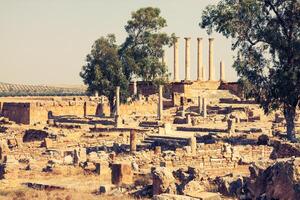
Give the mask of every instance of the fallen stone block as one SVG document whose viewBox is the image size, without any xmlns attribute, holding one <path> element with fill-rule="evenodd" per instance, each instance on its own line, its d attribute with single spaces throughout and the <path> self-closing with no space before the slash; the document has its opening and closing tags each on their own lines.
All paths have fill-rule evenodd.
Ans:
<svg viewBox="0 0 300 200">
<path fill-rule="evenodd" d="M 116 186 L 109 184 L 105 184 L 107 185 L 100 185 L 99 189 L 99 193 L 102 194 L 107 193 L 111 191 L 112 191 L 112 189 Z"/>
<path fill-rule="evenodd" d="M 176 194 L 176 190 L 175 179 L 171 171 L 165 167 L 157 167 L 159 168 L 155 168 L 152 172 L 153 188 L 153 195 L 158 195 L 163 193 Z"/>
<path fill-rule="evenodd" d="M 204 192 L 205 190 L 204 186 L 200 183 L 202 182 L 196 181 L 192 181 L 188 182 L 184 187 L 183 190 L 183 194 L 185 195 L 194 197 L 195 196 L 199 193 Z"/>
<path fill-rule="evenodd" d="M 23 138 L 23 142 L 28 142 L 39 141 L 43 141 L 47 136 L 48 138 L 49 133 L 45 131 L 41 130 L 31 129 L 27 130 L 26 130 L 24 135 Z"/>
</svg>

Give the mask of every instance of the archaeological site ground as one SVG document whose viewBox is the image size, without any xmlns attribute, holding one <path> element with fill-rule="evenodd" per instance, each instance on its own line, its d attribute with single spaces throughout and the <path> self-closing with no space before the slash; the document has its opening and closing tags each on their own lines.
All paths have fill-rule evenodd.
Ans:
<svg viewBox="0 0 300 200">
<path fill-rule="evenodd" d="M 138 0 L 104 0 L 84 1 L 76 0 L 44 1 L 32 0 L 22 1 L 0 0 L 0 200 L 202 200 L 300 200 L 300 0 L 294 0 L 184 0 Z M 137 11 L 128 12 L 139 7 Z"/>
<path fill-rule="evenodd" d="M 0 98 L 0 160 L 0 199 L 152 199 L 181 199 L 192 200 L 197 199 L 208 200 L 231 199 L 258 199 L 262 194 L 277 199 L 299 199 L 298 171 L 300 166 L 300 148 L 298 144 L 288 142 L 285 135 L 285 121 L 281 112 L 275 112 L 266 116 L 258 104 L 251 100 L 246 100 L 242 97 L 237 83 L 226 82 L 223 63 L 220 67 L 220 78 L 213 77 L 213 39 L 209 39 L 210 71 L 209 80 L 204 80 L 202 65 L 198 65 L 198 80 L 192 81 L 189 77 L 189 53 L 186 54 L 185 80 L 178 80 L 178 45 L 174 44 L 174 81 L 164 86 L 155 87 L 143 82 L 132 82 L 130 86 L 131 100 L 124 104 L 120 103 L 119 90 L 116 86 L 116 108 L 114 113 L 110 113 L 108 102 L 105 96 L 36 96 L 4 97 Z M 201 63 L 202 39 L 197 38 L 199 64 Z M 190 38 L 185 38 L 187 51 L 188 53 Z M 2 86 L 4 92 L 8 87 Z"/>
</svg>

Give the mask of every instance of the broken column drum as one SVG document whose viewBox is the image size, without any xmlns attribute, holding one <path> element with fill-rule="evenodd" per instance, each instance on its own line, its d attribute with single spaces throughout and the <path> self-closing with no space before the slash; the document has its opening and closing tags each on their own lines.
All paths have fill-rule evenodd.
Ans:
<svg viewBox="0 0 300 200">
<path fill-rule="evenodd" d="M 207 116 L 207 99 L 206 98 L 202 98 L 202 109 L 203 117 L 206 118 Z"/>
<path fill-rule="evenodd" d="M 161 84 L 159 87 L 158 105 L 158 120 L 161 120 L 163 115 L 163 87 Z"/>
<path fill-rule="evenodd" d="M 84 110 L 84 117 L 88 116 L 87 115 L 87 102 L 84 102 L 83 108 Z"/>
<path fill-rule="evenodd" d="M 228 119 L 227 122 L 227 126 L 228 126 L 227 128 L 227 132 L 230 134 L 235 133 L 235 125 L 233 120 L 232 119 Z"/>
<path fill-rule="evenodd" d="M 198 112 L 201 116 L 202 110 L 202 99 L 199 95 L 198 97 Z"/>
<path fill-rule="evenodd" d="M 131 129 L 130 132 L 130 150 L 131 152 L 135 152 L 137 149 L 137 144 L 136 131 L 133 129 Z"/>
<path fill-rule="evenodd" d="M 197 143 L 196 138 L 197 137 L 193 136 L 192 137 L 188 139 L 189 146 L 191 147 L 191 152 L 193 155 L 196 154 Z"/>
<path fill-rule="evenodd" d="M 135 81 L 133 81 L 133 94 L 136 98 L 137 94 L 137 82 Z"/>
</svg>

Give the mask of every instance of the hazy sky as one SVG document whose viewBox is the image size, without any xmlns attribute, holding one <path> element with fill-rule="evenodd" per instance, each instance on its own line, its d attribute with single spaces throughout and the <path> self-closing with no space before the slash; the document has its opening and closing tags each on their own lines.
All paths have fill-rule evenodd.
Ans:
<svg viewBox="0 0 300 200">
<path fill-rule="evenodd" d="M 165 30 L 168 33 L 174 33 L 180 37 L 179 53 L 180 67 L 180 78 L 184 79 L 184 37 L 188 36 L 192 38 L 191 43 L 191 78 L 196 79 L 196 37 L 204 37 L 203 55 L 205 68 L 207 78 L 208 66 L 207 62 L 208 54 L 208 36 L 205 30 L 200 29 L 199 24 L 201 17 L 201 13 L 206 5 L 218 2 L 217 0 L 0 0 L 0 82 L 32 84 L 81 84 L 83 80 L 78 76 L 82 66 L 85 62 L 85 57 L 89 52 L 94 41 L 101 36 L 104 36 L 110 33 L 115 33 L 119 44 L 126 38 L 124 27 L 132 12 L 142 7 L 151 6 L 160 7 L 162 16 L 166 18 L 168 26 Z M 226 79 L 230 81 L 236 80 L 236 73 L 231 67 L 233 60 L 233 53 L 231 50 L 231 41 L 218 34 L 215 34 L 215 64 L 216 78 L 219 78 L 219 63 L 222 58 L 226 66 Z M 167 49 L 167 61 L 171 74 L 173 71 L 173 48 Z"/>
</svg>

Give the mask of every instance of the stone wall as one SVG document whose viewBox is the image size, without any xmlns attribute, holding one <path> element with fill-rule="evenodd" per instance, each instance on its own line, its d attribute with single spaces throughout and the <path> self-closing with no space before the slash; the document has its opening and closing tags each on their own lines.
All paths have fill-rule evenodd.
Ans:
<svg viewBox="0 0 300 200">
<path fill-rule="evenodd" d="M 174 157 L 166 157 L 163 166 L 177 168 L 184 168 L 188 166 L 192 166 L 202 168 L 208 170 L 220 169 L 225 168 L 233 168 L 242 163 L 248 164 L 262 159 L 269 159 L 273 148 L 268 146 L 259 146 L 243 145 L 233 146 L 229 144 L 219 143 L 213 144 L 198 144 L 197 152 L 196 155 L 192 155 L 186 154 L 184 148 L 177 148 L 175 152 L 178 159 L 174 159 Z"/>
<path fill-rule="evenodd" d="M 91 99 L 87 97 L 77 98 L 60 98 L 40 97 L 36 99 L 31 97 L 27 98 L 20 98 L 18 97 L 14 99 L 12 98 L 0 98 L 0 102 L 3 108 L 0 112 L 2 115 L 17 123 L 25 124 L 46 123 L 48 119 L 48 116 L 65 116 L 70 115 L 74 116 L 83 117 L 84 115 L 84 105 L 86 102 L 86 115 L 97 116 L 101 115 L 110 116 L 110 110 L 109 105 L 106 101 L 102 104 L 98 103 L 101 101 L 98 99 Z M 154 95 L 150 97 L 129 103 L 120 105 L 120 115 L 123 116 L 135 114 L 140 115 L 155 115 L 157 112 L 157 100 Z"/>
<path fill-rule="evenodd" d="M 30 103 L 25 103 L 7 102 L 3 102 L 2 110 L 1 112 L 3 116 L 8 118 L 8 119 L 17 123 L 28 124 L 30 124 Z"/>
</svg>

